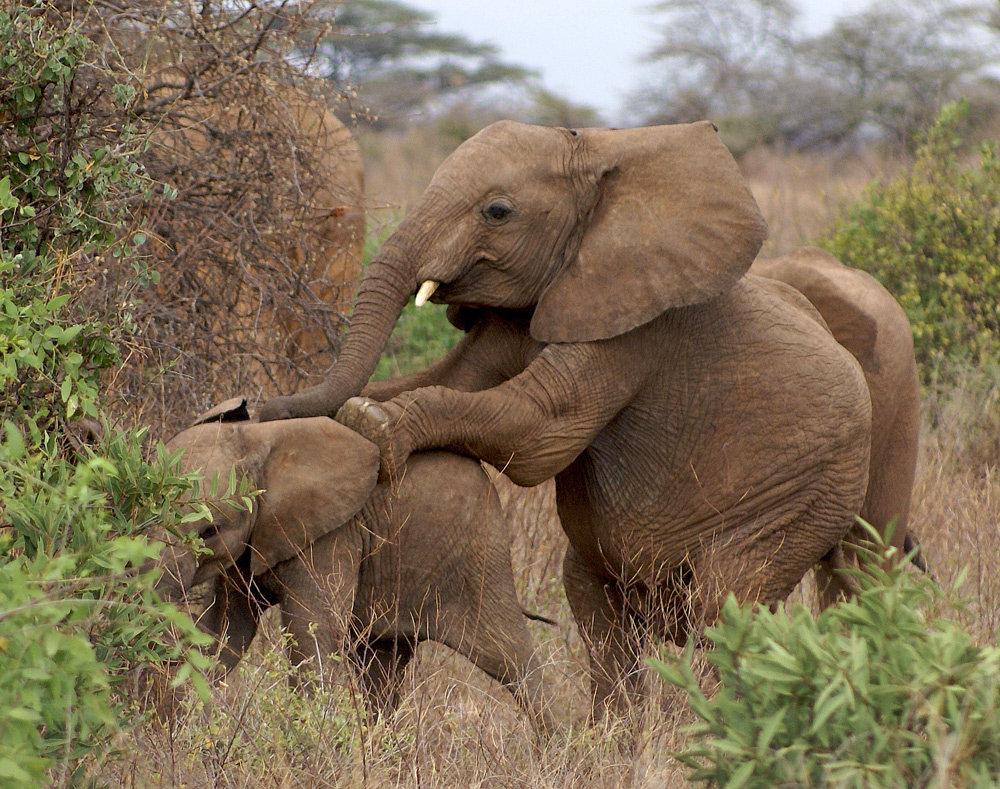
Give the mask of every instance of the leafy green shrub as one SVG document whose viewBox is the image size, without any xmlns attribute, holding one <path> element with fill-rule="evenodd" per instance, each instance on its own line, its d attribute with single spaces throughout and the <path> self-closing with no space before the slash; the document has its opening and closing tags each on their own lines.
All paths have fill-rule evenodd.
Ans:
<svg viewBox="0 0 1000 789">
<path fill-rule="evenodd" d="M 149 464 L 142 458 L 143 431 L 113 431 L 105 421 L 102 438 L 88 446 L 78 435 L 81 416 L 98 423 L 102 372 L 117 366 L 132 330 L 127 292 L 154 278 L 137 253 L 145 238 L 130 225 L 131 207 L 141 202 L 150 186 L 134 157 L 139 146 L 127 124 L 108 120 L 126 116 L 130 90 L 107 79 L 88 40 L 63 22 L 51 4 L 14 3 L 0 10 L 0 319 L 0 743 L 0 786 L 79 785 L 90 761 L 111 750 L 111 735 L 136 714 L 127 689 L 132 668 L 181 659 L 180 679 L 205 662 L 190 646 L 204 641 L 188 618 L 152 594 L 152 575 L 134 569 L 159 552 L 142 533 L 153 522 L 168 527 L 181 521 L 177 501 L 191 490 L 192 478 L 178 476 L 166 461 Z M 131 263 L 136 276 L 122 287 L 121 305 L 107 314 L 89 315 L 82 297 L 107 268 L 108 255 Z"/>
<path fill-rule="evenodd" d="M 959 159 L 961 140 L 957 131 L 968 107 L 961 103 L 945 107 L 932 127 L 924 135 L 912 167 L 894 180 L 870 185 L 863 197 L 834 225 L 831 237 L 818 243 L 847 264 L 870 272 L 901 302 L 912 324 L 917 356 L 925 381 L 940 373 L 948 376 L 949 361 L 1000 360 L 1000 164 L 996 139 L 982 145 L 976 166 L 963 167 Z"/>
<path fill-rule="evenodd" d="M 361 782 L 354 773 L 363 757 L 361 743 L 369 734 L 367 712 L 356 692 L 338 679 L 326 682 L 324 677 L 338 673 L 328 668 L 323 674 L 313 673 L 313 666 L 299 667 L 293 665 L 287 655 L 288 635 L 269 638 L 266 632 L 223 685 L 212 686 L 209 703 L 191 696 L 184 697 L 167 747 L 138 755 L 142 760 L 125 768 L 143 774 L 156 774 L 171 770 L 181 771 L 188 786 L 354 786 Z M 309 693 L 288 682 L 292 674 L 311 681 Z"/>
<path fill-rule="evenodd" d="M 816 617 L 802 605 L 772 613 L 767 609 L 742 608 L 730 597 L 719 622 L 705 631 L 712 648 L 706 657 L 718 672 L 722 685 L 711 700 L 704 695 L 691 668 L 692 653 L 653 665 L 666 680 L 683 688 L 699 721 L 690 728 L 695 741 L 676 757 L 693 768 L 692 779 L 719 787 L 919 787 L 924 786 L 993 787 L 1000 778 L 1000 651 L 995 646 L 979 647 L 957 623 L 933 614 L 935 608 L 958 609 L 954 590 L 945 595 L 930 578 L 899 569 L 881 571 L 875 553 L 866 555 L 866 574 L 856 573 L 861 589 L 856 599 L 830 607 Z"/>
</svg>

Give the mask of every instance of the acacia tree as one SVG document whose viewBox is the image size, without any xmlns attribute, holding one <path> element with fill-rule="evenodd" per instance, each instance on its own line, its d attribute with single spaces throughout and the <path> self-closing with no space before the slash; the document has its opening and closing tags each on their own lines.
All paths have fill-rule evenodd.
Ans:
<svg viewBox="0 0 1000 789">
<path fill-rule="evenodd" d="M 831 120 L 824 136 L 833 141 L 848 138 L 866 127 L 877 130 L 902 143 L 911 140 L 913 130 L 930 125 L 942 105 L 968 91 L 990 61 L 990 45 L 985 33 L 986 7 L 978 2 L 967 3 L 944 0 L 909 0 L 905 6 L 875 3 L 857 16 L 839 19 L 828 33 L 801 43 L 798 48 L 809 85 L 818 85 L 832 102 L 825 115 Z"/>
<path fill-rule="evenodd" d="M 655 83 L 635 96 L 634 106 L 649 122 L 668 123 L 710 118 L 733 125 L 749 122 L 756 126 L 770 126 L 766 115 L 775 113 L 780 102 L 780 91 L 793 67 L 794 41 L 792 30 L 798 13 L 788 0 L 749 0 L 739 3 L 730 3 L 723 0 L 661 0 L 649 7 L 650 14 L 663 20 L 657 26 L 660 40 L 644 58 L 645 62 L 662 66 L 662 73 Z M 767 137 L 772 131 L 761 127 L 755 135 Z"/>
<path fill-rule="evenodd" d="M 325 25 L 326 31 L 317 36 L 313 29 L 299 39 L 310 48 L 315 45 L 315 70 L 328 79 L 351 90 L 356 88 L 367 115 L 382 125 L 398 124 L 418 110 L 452 97 L 468 95 L 469 89 L 501 84 L 523 85 L 533 74 L 532 70 L 501 60 L 498 48 L 491 44 L 476 43 L 461 35 L 441 32 L 435 28 L 433 14 L 413 8 L 395 0 L 348 0 L 328 3 L 325 12 L 316 15 L 317 24 Z"/>
</svg>

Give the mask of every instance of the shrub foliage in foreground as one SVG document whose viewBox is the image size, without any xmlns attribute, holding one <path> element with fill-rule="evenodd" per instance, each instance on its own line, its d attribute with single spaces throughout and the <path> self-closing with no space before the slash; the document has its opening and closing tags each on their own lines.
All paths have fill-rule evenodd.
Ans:
<svg viewBox="0 0 1000 789">
<path fill-rule="evenodd" d="M 830 607 L 817 617 L 800 605 L 773 613 L 766 609 L 742 608 L 730 597 L 717 624 L 705 631 L 712 648 L 706 657 L 718 672 L 722 684 L 712 698 L 705 697 L 691 668 L 691 648 L 684 657 L 652 662 L 655 669 L 668 681 L 682 688 L 700 721 L 692 726 L 693 744 L 675 756 L 693 768 L 691 778 L 718 787 L 994 787 L 1000 779 L 1000 651 L 995 646 L 979 647 L 956 622 L 933 615 L 934 609 L 957 611 L 955 592 L 943 593 L 930 578 L 898 569 L 883 573 L 869 556 L 868 575 L 857 574 L 862 590 L 856 599 Z"/>
<path fill-rule="evenodd" d="M 894 180 L 874 183 L 834 226 L 831 238 L 818 242 L 846 264 L 870 272 L 902 303 L 913 328 L 916 355 L 925 380 L 929 380 L 942 362 L 1000 360 L 1000 164 L 996 139 L 981 146 L 977 164 L 964 167 L 960 160 L 961 140 L 957 131 L 968 109 L 963 102 L 944 108 L 935 123 L 925 134 L 912 167 Z"/>
<path fill-rule="evenodd" d="M 132 329 L 125 289 L 119 309 L 106 315 L 87 315 L 77 300 L 112 255 L 134 265 L 136 284 L 151 277 L 137 253 L 143 235 L 130 227 L 128 206 L 142 199 L 147 186 L 127 125 L 110 122 L 116 107 L 125 113 L 130 91 L 107 80 L 87 39 L 50 17 L 45 4 L 14 3 L 0 12 L 0 341 L 0 786 L 82 785 L 89 762 L 112 750 L 112 737 L 135 713 L 127 690 L 130 669 L 182 658 L 181 678 L 205 660 L 188 648 L 201 639 L 190 620 L 152 594 L 150 575 L 138 576 L 133 569 L 158 552 L 141 533 L 151 524 L 179 524 L 177 500 L 191 489 L 193 480 L 174 474 L 166 461 L 152 465 L 142 460 L 142 431 L 104 431 L 104 438 L 89 447 L 77 437 L 80 416 L 93 419 L 100 413 L 101 372 L 117 366 Z M 164 635 L 173 626 L 181 638 Z"/>
</svg>

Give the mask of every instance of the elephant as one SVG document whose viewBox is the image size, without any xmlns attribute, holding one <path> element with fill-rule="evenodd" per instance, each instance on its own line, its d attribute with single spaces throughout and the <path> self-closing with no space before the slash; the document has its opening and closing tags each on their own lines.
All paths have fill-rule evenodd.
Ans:
<svg viewBox="0 0 1000 789">
<path fill-rule="evenodd" d="M 557 703 L 547 697 L 536 647 L 516 596 L 510 558 L 510 540 L 497 494 L 481 464 L 465 456 L 436 451 L 413 455 L 397 491 L 377 483 L 378 449 L 356 433 L 326 417 L 265 424 L 248 421 L 245 400 L 237 397 L 212 410 L 165 445 L 169 454 L 181 451 L 181 469 L 201 472 L 213 519 L 199 530 L 208 553 L 196 553 L 189 543 L 166 544 L 155 564 L 163 570 L 156 585 L 162 599 L 181 602 L 192 587 L 210 581 L 215 591 L 199 625 L 217 639 L 220 671 L 225 674 L 237 665 L 255 635 L 262 612 L 274 604 L 280 608 L 283 625 L 291 635 L 290 656 L 296 666 L 309 660 L 317 667 L 331 654 L 347 654 L 359 671 L 362 687 L 375 715 L 390 715 L 398 701 L 401 676 L 418 643 L 430 639 L 452 647 L 510 690 L 541 733 L 555 729 Z M 260 493 L 249 510 L 236 509 L 222 501 L 232 474 L 243 474 Z"/>
<path fill-rule="evenodd" d="M 749 273 L 782 281 L 802 292 L 818 310 L 836 339 L 854 355 L 862 367 L 872 403 L 872 426 L 868 489 L 859 515 L 885 537 L 890 524 L 895 524 L 886 545 L 895 549 L 895 557 L 901 558 L 919 547 L 908 527 L 912 490 L 916 471 L 920 420 L 920 384 L 913 346 L 912 330 L 905 312 L 893 296 L 867 272 L 846 266 L 830 253 L 814 247 L 806 247 L 777 258 L 755 260 Z M 918 551 L 913 556 L 914 563 L 926 573 L 928 566 Z M 864 540 L 864 532 L 854 529 L 853 542 Z"/>
<path fill-rule="evenodd" d="M 361 283 L 349 333 L 329 376 L 319 386 L 265 403 L 260 420 L 331 414 L 379 444 L 383 478 L 394 479 L 409 453 L 437 447 L 483 459 L 524 487 L 554 478 L 559 516 L 569 544 L 562 569 L 566 595 L 589 654 L 593 715 L 622 714 L 643 696 L 641 662 L 647 633 L 683 643 L 715 619 L 729 593 L 742 601 L 773 605 L 785 598 L 810 568 L 819 564 L 845 592 L 850 591 L 842 545 L 865 501 L 871 429 L 871 402 L 862 369 L 804 296 L 786 283 L 746 274 L 766 237 L 766 224 L 729 151 L 710 122 L 629 129 L 561 129 L 500 121 L 467 140 L 444 161 L 421 198 L 377 253 Z M 418 305 L 430 299 L 448 305 L 448 315 L 466 336 L 429 370 L 394 381 L 365 385 L 397 317 L 413 293 Z"/>
<path fill-rule="evenodd" d="M 150 229 L 165 241 L 155 251 L 165 257 L 158 297 L 165 305 L 178 303 L 205 314 L 204 341 L 224 355 L 227 346 L 244 351 L 257 347 L 256 357 L 279 391 L 294 391 L 308 375 L 316 375 L 333 362 L 328 334 L 340 327 L 350 308 L 362 266 L 365 227 L 364 172 L 359 148 L 350 131 L 319 98 L 298 88 L 263 78 L 227 79 L 197 73 L 190 65 L 171 63 L 150 69 L 145 79 L 142 114 L 153 127 L 143 162 L 153 178 L 176 187 L 178 198 L 166 202 L 149 220 Z M 171 342 L 177 342 L 177 329 L 172 327 Z M 195 356 L 212 355 L 199 347 Z"/>
</svg>

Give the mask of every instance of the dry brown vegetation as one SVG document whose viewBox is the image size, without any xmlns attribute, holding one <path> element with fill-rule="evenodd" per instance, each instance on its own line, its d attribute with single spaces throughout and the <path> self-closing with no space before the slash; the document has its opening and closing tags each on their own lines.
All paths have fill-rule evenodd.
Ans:
<svg viewBox="0 0 1000 789">
<path fill-rule="evenodd" d="M 567 729 L 540 743 L 508 694 L 463 659 L 436 645 L 425 643 L 407 674 L 402 706 L 393 719 L 375 722 L 365 713 L 356 684 L 349 675 L 309 696 L 290 691 L 277 620 L 270 615 L 250 655 L 224 685 L 214 688 L 210 706 L 189 698 L 184 712 L 171 728 L 151 724 L 121 739 L 121 757 L 100 768 L 104 780 L 121 786 L 320 787 L 686 787 L 685 770 L 668 756 L 684 742 L 683 726 L 692 718 L 678 692 L 650 679 L 652 701 L 616 730 L 586 725 L 588 698 L 585 654 L 559 583 L 565 541 L 554 515 L 552 483 L 527 491 L 499 481 L 514 535 L 513 561 L 524 606 L 554 619 L 557 624 L 531 623 L 545 657 L 547 677 L 566 709 Z M 971 599 L 963 623 L 983 644 L 994 639 L 1000 626 L 1000 584 L 994 572 L 1000 552 L 1000 489 L 997 478 L 1000 390 L 982 371 L 970 371 L 961 385 L 927 393 L 912 526 L 940 583 L 947 587 L 967 568 L 961 590 Z M 874 157 L 825 157 L 754 152 L 743 163 L 773 231 L 768 251 L 777 254 L 819 236 L 841 205 L 857 195 L 867 180 L 896 166 Z M 444 152 L 417 131 L 400 138 L 364 137 L 372 202 L 386 205 L 373 221 L 387 225 L 419 194 Z M 810 600 L 808 589 L 799 589 L 793 598 Z M 634 750 L 625 745 L 632 734 L 638 735 Z"/>
<path fill-rule="evenodd" d="M 92 268 L 85 309 L 94 314 L 127 310 L 140 330 L 123 364 L 106 382 L 108 407 L 129 422 L 151 425 L 157 434 L 170 433 L 221 398 L 242 394 L 254 401 L 315 381 L 333 363 L 361 268 L 365 213 L 360 155 L 354 139 L 329 108 L 349 110 L 352 95 L 309 73 L 310 46 L 327 28 L 321 1 L 250 5 L 235 18 L 226 12 L 226 4 L 212 0 L 194 5 L 173 0 L 107 1 L 93 4 L 53 3 L 46 9 L 53 25 L 76 25 L 99 49 L 102 68 L 94 79 L 119 81 L 121 100 L 96 107 L 80 85 L 74 111 L 93 113 L 98 124 L 120 124 L 125 104 L 138 162 L 156 186 L 132 209 L 142 233 L 137 240 L 159 280 L 137 296 L 129 291 L 135 275 L 130 266 L 108 258 Z"/>
</svg>

